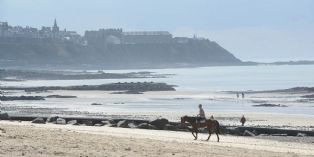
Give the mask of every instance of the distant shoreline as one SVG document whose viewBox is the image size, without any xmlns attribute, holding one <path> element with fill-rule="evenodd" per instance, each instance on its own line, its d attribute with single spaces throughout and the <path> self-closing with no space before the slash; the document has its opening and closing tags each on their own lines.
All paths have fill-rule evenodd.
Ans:
<svg viewBox="0 0 314 157">
<path fill-rule="evenodd" d="M 28 66 L 21 65 L 17 64 L 11 65 L 13 64 L 8 64 L 2 63 L 4 62 L 0 60 L 0 65 L 2 69 L 7 69 L 34 70 L 93 70 L 97 69 L 108 70 L 138 70 L 161 69 L 173 69 L 190 68 L 213 67 L 236 66 L 268 66 L 295 65 L 314 65 L 314 61 L 310 60 L 290 61 L 280 61 L 267 63 L 265 62 L 257 62 L 247 61 L 240 63 L 233 64 L 231 63 L 217 63 L 203 64 L 205 63 L 200 64 L 180 63 L 167 64 L 153 65 L 148 64 L 138 65 L 128 65 L 112 66 L 103 64 L 95 65 L 91 64 L 77 65 L 72 64 L 64 65 L 52 64 L 40 65 L 36 65 L 28 64 Z"/>
</svg>

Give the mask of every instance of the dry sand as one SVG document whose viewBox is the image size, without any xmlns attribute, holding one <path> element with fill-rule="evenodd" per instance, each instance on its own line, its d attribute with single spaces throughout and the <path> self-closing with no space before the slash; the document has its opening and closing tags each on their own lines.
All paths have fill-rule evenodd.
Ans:
<svg viewBox="0 0 314 157">
<path fill-rule="evenodd" d="M 108 127 L 81 126 L 46 124 L 33 124 L 29 122 L 18 122 L 0 121 L 0 128 L 5 130 L 0 132 L 0 156 L 29 156 L 33 157 L 40 156 L 83 156 L 85 157 L 100 156 L 189 156 L 234 157 L 238 157 L 245 156 L 249 157 L 282 156 L 288 157 L 303 156 L 314 156 L 314 143 L 283 142 L 271 140 L 221 135 L 221 142 L 217 144 L 215 135 L 212 137 L 210 142 L 202 141 L 208 137 L 204 134 L 200 135 L 200 139 L 196 141 L 193 140 L 191 134 L 187 132 L 181 132 L 137 129 L 114 128 Z"/>
</svg>

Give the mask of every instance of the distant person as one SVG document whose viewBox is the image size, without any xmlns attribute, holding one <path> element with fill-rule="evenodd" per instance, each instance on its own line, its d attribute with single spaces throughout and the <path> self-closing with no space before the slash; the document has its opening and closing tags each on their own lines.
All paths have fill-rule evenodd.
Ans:
<svg viewBox="0 0 314 157">
<path fill-rule="evenodd" d="M 239 92 L 236 93 L 237 98 L 239 98 Z"/>
<path fill-rule="evenodd" d="M 242 98 L 245 98 L 245 95 L 243 91 L 242 94 Z"/>
<path fill-rule="evenodd" d="M 212 120 L 214 120 L 214 116 L 212 114 L 210 118 Z"/>
<path fill-rule="evenodd" d="M 197 120 L 200 125 L 201 120 L 205 120 L 205 113 L 202 107 L 202 104 L 199 104 L 198 108 L 199 106 L 199 114 L 197 116 Z"/>
<path fill-rule="evenodd" d="M 240 120 L 241 123 L 243 127 L 246 121 L 246 118 L 244 116 L 243 114 Z"/>
</svg>

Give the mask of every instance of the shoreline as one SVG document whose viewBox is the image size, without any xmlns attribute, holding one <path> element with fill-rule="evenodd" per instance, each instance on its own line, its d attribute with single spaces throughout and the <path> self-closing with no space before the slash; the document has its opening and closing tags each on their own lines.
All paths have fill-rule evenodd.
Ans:
<svg viewBox="0 0 314 157">
<path fill-rule="evenodd" d="M 213 116 L 227 125 L 238 125 L 240 117 L 243 115 L 248 118 L 247 125 L 256 126 L 273 126 L 280 127 L 285 126 L 292 127 L 310 127 L 314 126 L 314 119 L 312 103 L 308 102 L 299 102 L 303 93 L 261 93 L 247 94 L 245 99 L 236 99 L 234 94 L 221 92 L 185 91 L 166 91 L 146 92 L 143 94 L 111 94 L 111 91 L 69 91 L 63 90 L 59 91 L 49 90 L 50 91 L 40 93 L 34 92 L 29 93 L 24 91 L 10 91 L 5 95 L 12 96 L 19 96 L 21 95 L 46 97 L 46 100 L 26 101 L 2 101 L 0 107 L 1 110 L 15 116 L 24 116 L 26 115 L 38 117 L 56 115 L 60 116 L 95 117 L 115 118 L 140 119 L 149 120 L 161 117 L 167 118 L 171 121 L 178 121 L 180 117 L 185 115 L 194 116 L 197 112 L 196 104 L 202 103 L 206 112 L 207 117 Z M 260 104 L 261 101 L 267 101 L 267 103 L 287 105 L 289 107 L 252 107 L 253 105 Z M 52 95 L 58 95 L 58 97 L 49 97 Z M 62 98 L 66 96 L 72 96 L 69 98 Z M 221 110 L 222 107 L 229 110 Z M 295 123 L 290 123 L 292 119 Z"/>
</svg>

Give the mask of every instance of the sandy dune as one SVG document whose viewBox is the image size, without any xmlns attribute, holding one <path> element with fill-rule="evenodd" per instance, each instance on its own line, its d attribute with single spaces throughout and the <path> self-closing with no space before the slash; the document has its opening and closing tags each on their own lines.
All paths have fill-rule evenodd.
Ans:
<svg viewBox="0 0 314 157">
<path fill-rule="evenodd" d="M 270 140 L 230 136 L 221 135 L 221 142 L 217 143 L 214 135 L 209 142 L 202 141 L 208 136 L 204 134 L 200 135 L 200 140 L 196 141 L 192 140 L 192 134 L 185 132 L 164 131 L 154 130 L 131 129 L 102 127 L 78 126 L 46 124 L 34 124 L 27 122 L 16 122 L 0 121 L 0 128 L 5 130 L 0 132 L 0 156 L 82 156 L 86 157 L 99 156 L 199 156 L 234 157 L 245 156 L 249 157 L 280 156 L 290 157 L 295 156 L 314 156 L 314 143 L 306 143 L 282 142 Z"/>
</svg>

